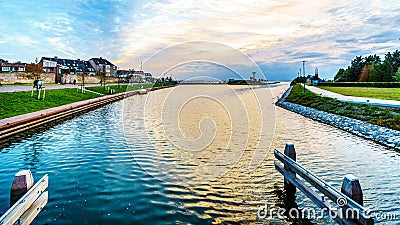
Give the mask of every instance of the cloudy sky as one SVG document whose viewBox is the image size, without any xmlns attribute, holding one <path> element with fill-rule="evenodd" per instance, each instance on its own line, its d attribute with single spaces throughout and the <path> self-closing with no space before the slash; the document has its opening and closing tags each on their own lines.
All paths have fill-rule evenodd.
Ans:
<svg viewBox="0 0 400 225">
<path fill-rule="evenodd" d="M 196 61 L 214 62 L 221 67 L 232 68 L 234 63 L 238 69 L 244 60 L 243 65 L 255 62 L 262 72 L 271 80 L 285 80 L 294 78 L 302 66 L 301 61 L 306 60 L 306 73 L 314 74 L 314 69 L 318 66 L 320 77 L 331 78 L 340 67 L 347 67 L 351 59 L 358 55 L 376 54 L 381 55 L 400 48 L 400 0 L 374 1 L 321 0 L 317 1 L 283 0 L 238 1 L 192 0 L 151 1 L 139 0 L 48 0 L 0 0 L 0 57 L 12 61 L 33 62 L 36 57 L 51 56 L 86 59 L 93 57 L 105 57 L 121 68 L 139 68 L 141 61 L 145 70 L 157 75 L 166 71 L 156 69 L 156 64 L 148 63 L 154 55 L 158 56 L 157 66 L 162 58 L 168 67 L 160 67 L 170 72 L 175 69 L 174 75 L 196 71 L 207 71 L 207 63 L 200 63 Z M 215 73 L 224 74 L 219 69 L 209 70 L 207 75 Z M 198 54 L 200 49 L 208 49 L 208 54 Z M 253 68 L 246 71 L 240 71 L 245 77 Z M 218 45 L 226 47 L 213 48 Z M 243 60 L 241 54 L 248 58 Z M 192 59 L 192 63 L 184 63 Z"/>
</svg>

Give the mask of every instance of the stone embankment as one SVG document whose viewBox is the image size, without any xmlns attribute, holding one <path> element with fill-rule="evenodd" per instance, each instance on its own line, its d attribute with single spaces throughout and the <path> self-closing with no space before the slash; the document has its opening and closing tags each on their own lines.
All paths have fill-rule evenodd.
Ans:
<svg viewBox="0 0 400 225">
<path fill-rule="evenodd" d="M 7 142 L 11 143 L 16 141 L 19 138 L 23 137 L 22 133 L 34 133 L 33 131 L 40 129 L 45 129 L 55 124 L 60 123 L 65 120 L 84 113 L 98 108 L 110 103 L 118 101 L 130 96 L 140 94 L 143 89 L 132 91 L 115 94 L 73 103 L 30 113 L 7 118 L 0 120 L 0 144 Z M 174 87 L 172 86 L 165 86 L 163 87 L 146 88 L 144 93 L 165 88 Z"/>
<path fill-rule="evenodd" d="M 290 94 L 291 86 L 275 104 L 283 108 L 294 112 L 302 115 L 309 118 L 335 127 L 351 133 L 387 146 L 400 150 L 400 131 L 395 130 L 375 125 L 362 121 L 326 112 L 318 110 L 313 108 L 307 107 L 297 104 L 291 103 L 286 101 L 286 97 Z"/>
<path fill-rule="evenodd" d="M 29 73 L 21 72 L 14 72 L 10 73 L 0 73 L 0 83 L 3 84 L 14 84 L 18 83 L 23 84 L 32 84 L 35 79 L 35 75 Z M 76 75 L 64 74 L 62 77 L 61 82 L 64 84 L 72 84 L 75 79 L 77 83 L 82 83 L 82 76 L 80 75 Z M 56 77 L 55 73 L 43 73 L 39 75 L 40 79 L 45 83 L 55 83 L 55 77 Z M 91 83 L 95 84 L 99 84 L 100 80 L 103 79 L 101 76 L 87 75 L 84 76 L 85 82 L 86 84 Z M 116 77 L 107 77 L 107 82 L 118 82 L 118 78 Z"/>
</svg>

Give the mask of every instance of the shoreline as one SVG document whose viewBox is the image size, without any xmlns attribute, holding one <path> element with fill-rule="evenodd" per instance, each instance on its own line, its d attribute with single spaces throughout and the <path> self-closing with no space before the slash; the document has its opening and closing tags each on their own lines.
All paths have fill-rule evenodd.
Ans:
<svg viewBox="0 0 400 225">
<path fill-rule="evenodd" d="M 2 144 L 16 135 L 29 132 L 38 129 L 46 129 L 48 124 L 60 123 L 71 118 L 114 102 L 119 101 L 131 96 L 140 94 L 140 90 L 129 91 L 90 99 L 50 108 L 42 110 L 6 118 L 0 120 L 0 144 Z M 154 87 L 146 88 L 146 92 L 154 91 L 166 88 L 170 88 L 175 86 L 163 86 L 159 87 Z"/>
<path fill-rule="evenodd" d="M 359 120 L 326 112 L 309 107 L 303 106 L 298 104 L 292 103 L 286 101 L 287 96 L 291 93 L 292 87 L 289 87 L 279 100 L 276 103 L 277 106 L 296 113 L 311 119 L 337 128 L 348 132 L 354 135 L 359 136 L 364 138 L 394 149 L 398 151 L 400 150 L 400 131 L 395 130 L 388 128 L 372 124 Z"/>
</svg>

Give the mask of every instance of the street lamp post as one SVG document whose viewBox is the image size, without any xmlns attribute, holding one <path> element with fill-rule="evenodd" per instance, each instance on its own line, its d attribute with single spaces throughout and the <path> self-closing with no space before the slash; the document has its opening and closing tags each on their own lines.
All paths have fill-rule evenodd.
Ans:
<svg viewBox="0 0 400 225">
<path fill-rule="evenodd" d="M 83 61 L 81 61 L 82 71 L 82 81 L 81 92 L 84 93 L 84 77 L 85 79 L 84 75 L 86 71 L 85 70 L 85 62 Z"/>
<path fill-rule="evenodd" d="M 302 73 L 301 72 L 302 69 L 300 67 L 299 71 L 300 77 Z M 300 80 L 299 79 L 299 81 L 300 81 Z"/>
<path fill-rule="evenodd" d="M 302 61 L 303 65 L 303 75 L 305 79 L 304 81 L 303 88 L 303 93 L 305 93 L 305 85 L 307 78 L 306 80 L 305 73 L 305 61 Z"/>
<path fill-rule="evenodd" d="M 117 70 L 117 74 L 118 84 L 118 88 L 120 88 L 120 73 L 118 73 L 118 68 Z"/>
<path fill-rule="evenodd" d="M 83 63 L 83 69 L 82 78 L 83 88 L 85 84 L 84 81 L 85 76 L 84 76 L 86 72 L 86 66 L 84 60 Z"/>
</svg>

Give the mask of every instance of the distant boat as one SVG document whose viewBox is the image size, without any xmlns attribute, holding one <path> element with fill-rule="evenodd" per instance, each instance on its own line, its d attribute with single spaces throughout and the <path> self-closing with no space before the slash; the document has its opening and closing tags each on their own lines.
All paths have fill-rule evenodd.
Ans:
<svg viewBox="0 0 400 225">
<path fill-rule="evenodd" d="M 139 92 L 140 95 L 143 95 L 147 93 L 148 92 L 147 89 L 140 89 Z"/>
</svg>

